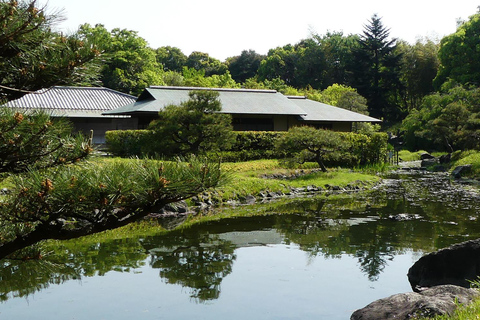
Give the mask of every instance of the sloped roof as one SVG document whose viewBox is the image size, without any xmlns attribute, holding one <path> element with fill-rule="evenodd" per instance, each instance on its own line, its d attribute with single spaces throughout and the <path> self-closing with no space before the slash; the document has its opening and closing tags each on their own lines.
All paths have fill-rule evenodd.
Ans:
<svg viewBox="0 0 480 320">
<path fill-rule="evenodd" d="M 260 90 L 216 88 L 180 87 L 149 87 L 143 92 L 135 103 L 110 111 L 103 114 L 121 114 L 144 113 L 157 113 L 166 106 L 172 104 L 177 105 L 188 100 L 190 90 L 206 90 L 219 92 L 219 98 L 222 104 L 222 113 L 235 114 L 253 114 L 274 115 L 278 114 L 287 115 L 302 115 L 306 112 L 290 101 L 283 95 L 274 90 Z"/>
<path fill-rule="evenodd" d="M 106 111 L 113 110 L 136 101 L 136 97 L 103 87 L 73 87 L 55 86 L 48 89 L 42 89 L 35 92 L 27 94 L 20 98 L 6 103 L 7 107 L 30 110 L 43 110 L 56 116 L 79 117 L 106 117 L 101 114 Z"/>
<path fill-rule="evenodd" d="M 344 109 L 307 99 L 305 96 L 286 96 L 274 90 L 235 89 L 223 88 L 174 87 L 160 86 L 154 86 L 145 89 L 136 102 L 118 108 L 114 110 L 103 112 L 107 115 L 155 114 L 168 105 L 177 105 L 189 99 L 189 92 L 192 90 L 200 90 L 217 91 L 222 105 L 222 113 L 233 114 L 283 115 L 298 116 L 301 121 L 309 121 L 348 122 L 381 122 L 381 120 Z"/>
<path fill-rule="evenodd" d="M 381 122 L 381 120 L 358 113 L 341 108 L 329 105 L 312 100 L 306 98 L 302 96 L 288 96 L 288 99 L 294 103 L 305 111 L 305 115 L 301 115 L 301 120 L 306 121 L 317 121 L 340 122 Z"/>
</svg>

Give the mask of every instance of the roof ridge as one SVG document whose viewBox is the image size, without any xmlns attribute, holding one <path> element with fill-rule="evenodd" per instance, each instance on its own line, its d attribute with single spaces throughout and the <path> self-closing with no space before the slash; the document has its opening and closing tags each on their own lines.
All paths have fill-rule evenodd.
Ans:
<svg viewBox="0 0 480 320">
<path fill-rule="evenodd" d="M 290 95 L 285 96 L 289 99 L 307 99 L 307 97 L 305 96 L 300 96 Z"/>
<path fill-rule="evenodd" d="M 104 90 L 117 94 L 136 99 L 137 97 L 134 96 L 126 93 L 122 92 L 109 88 L 101 86 L 102 87 L 98 87 L 78 86 L 53 86 L 50 88 L 55 89 L 82 90 Z M 42 89 L 40 90 L 44 90 L 48 91 L 48 89 Z"/>
<path fill-rule="evenodd" d="M 216 91 L 229 92 L 242 92 L 263 93 L 277 93 L 277 91 L 276 90 L 266 89 L 257 89 L 235 88 L 223 88 L 201 87 L 190 87 L 170 86 L 150 86 L 149 89 L 155 89 L 176 90 L 186 90 L 190 91 L 195 90 Z"/>
</svg>

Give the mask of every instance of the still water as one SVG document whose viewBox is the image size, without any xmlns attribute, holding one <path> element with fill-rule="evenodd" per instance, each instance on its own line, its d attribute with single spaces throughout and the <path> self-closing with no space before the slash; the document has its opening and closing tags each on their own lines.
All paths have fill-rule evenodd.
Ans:
<svg viewBox="0 0 480 320">
<path fill-rule="evenodd" d="M 444 177 L 423 175 L 419 177 L 393 176 L 374 192 L 346 197 L 308 197 L 252 206 L 250 210 L 264 210 L 272 214 L 267 216 L 231 219 L 208 223 L 165 234 L 99 242 L 83 240 L 63 243 L 42 261 L 5 261 L 0 272 L 0 319 L 271 319 L 348 319 L 353 311 L 377 299 L 397 293 L 411 291 L 406 274 L 410 266 L 425 253 L 459 242 L 480 237 L 479 204 L 478 195 L 450 182 Z"/>
</svg>

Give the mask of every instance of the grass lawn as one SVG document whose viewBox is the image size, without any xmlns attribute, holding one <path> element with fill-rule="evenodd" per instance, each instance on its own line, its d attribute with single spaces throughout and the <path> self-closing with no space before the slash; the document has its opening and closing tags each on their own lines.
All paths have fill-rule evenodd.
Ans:
<svg viewBox="0 0 480 320">
<path fill-rule="evenodd" d="M 260 192 L 264 191 L 277 192 L 289 192 L 291 188 L 295 188 L 311 186 L 324 187 L 326 185 L 337 186 L 374 184 L 380 179 L 377 175 L 370 173 L 364 173 L 359 170 L 343 169 L 338 168 L 332 169 L 325 173 L 315 170 L 315 163 L 307 163 L 295 169 L 288 169 L 282 166 L 280 162 L 276 160 L 258 160 L 238 163 L 226 163 L 221 166 L 227 173 L 229 177 L 228 183 L 218 188 L 218 192 L 223 200 L 238 199 L 250 195 L 256 195 Z M 296 174 L 298 177 L 290 179 L 274 178 L 265 178 L 265 176 L 279 176 L 283 175 L 288 177 Z"/>
</svg>

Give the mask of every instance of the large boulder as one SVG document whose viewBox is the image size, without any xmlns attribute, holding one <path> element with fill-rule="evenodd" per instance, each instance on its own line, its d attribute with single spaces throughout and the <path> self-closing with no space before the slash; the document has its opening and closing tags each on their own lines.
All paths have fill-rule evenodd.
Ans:
<svg viewBox="0 0 480 320">
<path fill-rule="evenodd" d="M 411 286 L 414 291 L 422 290 L 422 288 L 446 284 L 452 284 L 467 288 L 470 287 L 470 281 L 476 280 L 480 274 L 480 239 L 477 239 L 453 245 L 449 247 L 424 256 L 417 261 L 408 271 L 408 278 Z"/>
<path fill-rule="evenodd" d="M 421 160 L 421 167 L 423 168 L 427 168 L 438 164 L 438 159 L 434 158 L 428 158 Z"/>
<path fill-rule="evenodd" d="M 461 178 L 463 174 L 468 173 L 471 171 L 472 167 L 472 165 L 460 165 L 462 166 L 457 166 L 457 167 L 453 169 L 451 174 L 453 178 L 458 179 L 460 179 Z"/>
<path fill-rule="evenodd" d="M 431 159 L 435 159 L 435 157 L 428 153 L 423 153 L 420 155 L 420 159 L 423 160 Z"/>
<path fill-rule="evenodd" d="M 373 302 L 362 309 L 356 310 L 351 316 L 350 320 L 384 320 L 393 319 L 398 320 L 411 319 L 415 317 L 431 317 L 437 315 L 451 314 L 457 308 L 458 304 L 469 304 L 474 298 L 480 296 L 477 290 L 450 285 L 445 285 L 427 289 L 419 293 L 414 292 L 398 294 L 382 299 Z"/>
</svg>

